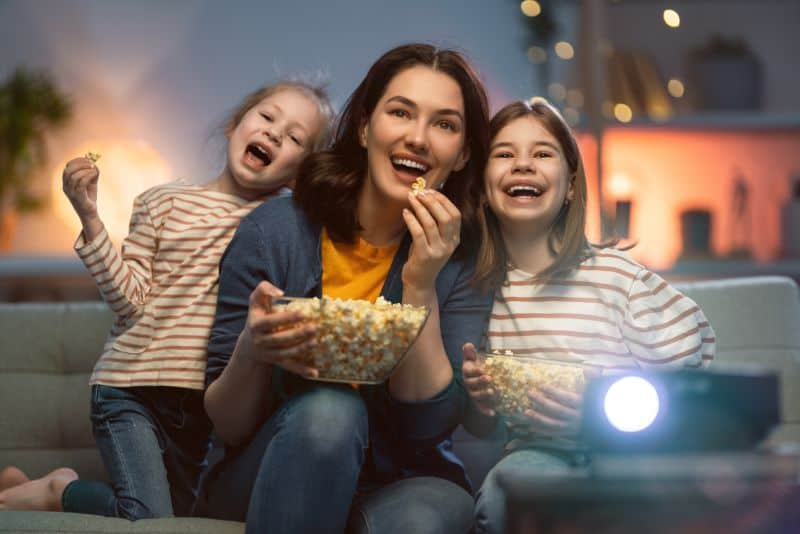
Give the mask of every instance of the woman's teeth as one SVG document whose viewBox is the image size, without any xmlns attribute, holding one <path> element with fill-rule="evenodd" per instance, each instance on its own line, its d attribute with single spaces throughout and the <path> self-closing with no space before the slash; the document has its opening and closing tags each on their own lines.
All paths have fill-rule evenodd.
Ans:
<svg viewBox="0 0 800 534">
<path fill-rule="evenodd" d="M 541 195 L 543 191 L 537 187 L 533 186 L 527 186 L 519 185 L 517 186 L 512 186 L 507 190 L 507 194 L 513 197 L 537 197 Z"/>
<path fill-rule="evenodd" d="M 418 172 L 422 174 L 426 173 L 429 169 L 429 167 L 423 164 L 409 159 L 399 158 L 392 158 L 391 161 L 396 168 L 400 167 L 404 167 L 411 170 L 413 172 Z"/>
</svg>

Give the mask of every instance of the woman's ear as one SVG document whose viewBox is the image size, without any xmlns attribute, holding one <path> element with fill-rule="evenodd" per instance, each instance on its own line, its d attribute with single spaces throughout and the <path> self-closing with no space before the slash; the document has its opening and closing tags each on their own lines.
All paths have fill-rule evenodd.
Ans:
<svg viewBox="0 0 800 534">
<path fill-rule="evenodd" d="M 359 143 L 362 147 L 366 149 L 367 143 L 367 131 L 368 125 L 367 121 L 363 121 L 359 129 Z"/>
<path fill-rule="evenodd" d="M 469 149 L 465 144 L 465 147 L 463 148 L 453 169 L 455 173 L 463 170 L 463 169 L 469 160 L 470 154 Z"/>
</svg>

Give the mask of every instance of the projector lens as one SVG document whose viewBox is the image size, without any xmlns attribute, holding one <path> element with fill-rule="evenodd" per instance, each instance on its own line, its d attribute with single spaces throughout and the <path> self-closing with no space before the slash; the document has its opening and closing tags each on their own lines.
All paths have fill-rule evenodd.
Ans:
<svg viewBox="0 0 800 534">
<path fill-rule="evenodd" d="M 643 430 L 652 424 L 659 411 L 659 397 L 655 388 L 649 381 L 637 376 L 627 376 L 613 383 L 606 392 L 604 403 L 604 410 L 607 418 L 614 427 L 623 432 L 637 432 Z"/>
</svg>

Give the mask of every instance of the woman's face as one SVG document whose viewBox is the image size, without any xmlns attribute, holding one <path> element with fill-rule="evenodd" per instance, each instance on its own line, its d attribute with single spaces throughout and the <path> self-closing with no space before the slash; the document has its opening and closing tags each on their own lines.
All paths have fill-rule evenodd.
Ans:
<svg viewBox="0 0 800 534">
<path fill-rule="evenodd" d="M 368 120 L 361 129 L 360 142 L 367 151 L 367 187 L 385 201 L 391 201 L 405 205 L 412 184 L 420 177 L 424 178 L 429 188 L 439 187 L 453 171 L 460 171 L 467 162 L 468 156 L 465 144 L 465 114 L 462 92 L 457 82 L 448 75 L 425 66 L 414 66 L 400 72 L 391 80 Z"/>
<path fill-rule="evenodd" d="M 490 207 L 504 228 L 549 229 L 554 222 L 566 200 L 571 200 L 573 192 L 568 165 L 559 142 L 535 117 L 525 116 L 514 120 L 501 129 L 491 142 L 488 162 L 485 174 L 485 191 Z"/>
</svg>

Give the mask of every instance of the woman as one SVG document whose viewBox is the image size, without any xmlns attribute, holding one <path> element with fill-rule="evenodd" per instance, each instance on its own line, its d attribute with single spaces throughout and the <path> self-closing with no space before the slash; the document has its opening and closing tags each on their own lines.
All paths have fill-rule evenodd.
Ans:
<svg viewBox="0 0 800 534">
<path fill-rule="evenodd" d="M 205 405 L 216 432 L 225 445 L 225 460 L 209 475 L 204 512 L 213 517 L 247 521 L 248 532 L 340 532 L 346 528 L 384 532 L 459 532 L 471 528 L 470 487 L 462 466 L 451 450 L 449 436 L 469 406 L 460 373 L 462 343 L 478 340 L 492 302 L 468 283 L 473 274 L 467 248 L 463 247 L 461 219 L 470 220 L 488 143 L 488 108 L 484 88 L 472 68 L 459 54 L 420 43 L 393 48 L 378 60 L 350 98 L 340 118 L 332 149 L 309 158 L 300 171 L 294 199 L 272 200 L 243 221 L 222 262 L 218 307 L 210 344 Z M 415 344 L 385 384 L 358 388 L 308 381 L 318 373 L 295 358 L 314 343 L 314 326 L 297 324 L 299 315 L 271 311 L 271 298 L 284 293 L 291 296 L 328 296 L 374 300 L 380 295 L 391 301 L 430 307 L 430 315 Z M 417 196 L 411 195 L 411 186 L 422 175 L 431 189 Z"/>
</svg>

